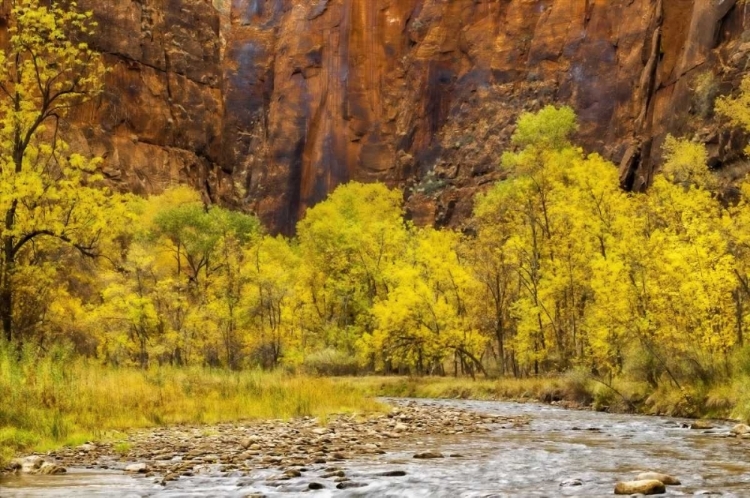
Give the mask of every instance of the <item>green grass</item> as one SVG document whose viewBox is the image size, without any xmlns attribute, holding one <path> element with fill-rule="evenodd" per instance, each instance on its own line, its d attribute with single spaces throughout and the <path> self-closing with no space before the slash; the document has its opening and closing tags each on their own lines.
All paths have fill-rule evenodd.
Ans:
<svg viewBox="0 0 750 498">
<path fill-rule="evenodd" d="M 13 351 L 0 349 L 0 436 L 0 459 L 6 460 L 16 454 L 32 450 L 41 451 L 65 445 L 78 445 L 90 440 L 106 440 L 123 430 L 178 424 L 211 424 L 241 420 L 264 419 L 285 419 L 304 416 L 326 417 L 335 413 L 364 413 L 382 410 L 382 406 L 355 387 L 340 384 L 330 380 L 256 371 L 238 372 L 198 368 L 183 369 L 168 367 L 154 368 L 146 371 L 127 368 L 118 369 L 106 367 L 61 353 L 38 355 L 26 352 L 19 361 Z"/>
</svg>

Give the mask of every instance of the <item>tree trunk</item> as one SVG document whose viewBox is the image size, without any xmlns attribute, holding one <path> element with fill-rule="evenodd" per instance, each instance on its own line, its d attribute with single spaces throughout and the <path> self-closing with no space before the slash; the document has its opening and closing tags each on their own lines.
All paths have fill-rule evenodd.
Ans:
<svg viewBox="0 0 750 498">
<path fill-rule="evenodd" d="M 13 310 L 13 299 L 12 276 L 14 263 L 13 242 L 12 238 L 6 238 L 4 242 L 3 253 L 4 259 L 2 267 L 2 284 L 0 290 L 0 319 L 2 322 L 3 332 L 7 341 L 11 342 L 13 338 L 13 322 L 12 318 Z"/>
</svg>

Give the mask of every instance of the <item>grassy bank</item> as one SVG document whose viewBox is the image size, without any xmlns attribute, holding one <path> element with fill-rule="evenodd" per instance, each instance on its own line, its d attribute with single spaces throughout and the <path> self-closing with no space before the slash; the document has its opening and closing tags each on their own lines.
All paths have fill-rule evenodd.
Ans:
<svg viewBox="0 0 750 498">
<path fill-rule="evenodd" d="M 267 419 L 309 416 L 325 417 L 333 413 L 374 411 L 382 408 L 358 388 L 328 380 L 253 371 L 237 372 L 196 368 L 182 369 L 164 367 L 147 370 L 109 368 L 59 352 L 42 356 L 26 352 L 21 358 L 7 350 L 0 351 L 0 462 L 9 458 L 14 454 L 33 450 L 40 451 L 68 444 L 80 444 L 88 440 L 117 439 L 120 430 L 178 424 L 205 424 L 248 419 Z"/>
<path fill-rule="evenodd" d="M 494 380 L 444 377 L 415 378 L 411 377 L 369 377 L 340 379 L 336 381 L 350 389 L 357 389 L 374 396 L 455 399 L 534 401 L 549 403 L 556 402 L 564 406 L 590 408 L 603 411 L 649 414 L 695 418 L 714 418 L 750 420 L 750 381 L 745 377 L 736 378 L 730 382 L 708 386 L 695 385 L 681 388 L 665 383 L 654 389 L 644 382 L 621 380 L 606 384 L 589 376 L 574 372 L 563 376 L 520 379 L 507 378 Z"/>
</svg>

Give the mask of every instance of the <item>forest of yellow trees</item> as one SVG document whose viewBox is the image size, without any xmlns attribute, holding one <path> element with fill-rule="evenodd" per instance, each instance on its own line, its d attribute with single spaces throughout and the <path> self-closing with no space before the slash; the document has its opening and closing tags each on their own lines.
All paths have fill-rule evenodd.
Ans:
<svg viewBox="0 0 750 498">
<path fill-rule="evenodd" d="M 750 367 L 750 353 L 744 349 L 750 313 L 750 181 L 742 183 L 733 197 L 708 167 L 703 145 L 671 137 L 664 144 L 665 165 L 646 194 L 621 191 L 615 166 L 598 154 L 588 154 L 572 142 L 578 124 L 571 108 L 550 106 L 519 118 L 510 149 L 497 161 L 505 178 L 476 199 L 474 218 L 465 232 L 414 226 L 404 218 L 403 194 L 378 184 L 347 183 L 305 214 L 293 238 L 268 235 L 254 216 L 203 204 L 198 193 L 181 185 L 149 198 L 111 192 L 97 171 L 101 160 L 72 153 L 57 128 L 70 110 L 96 97 L 102 90 L 102 57 L 67 33 L 96 29 L 90 14 L 42 8 L 33 0 L 16 2 L 8 53 L 0 58 L 0 219 L 0 313 L 6 346 L 44 350 L 60 345 L 107 365 L 148 367 L 158 365 L 304 370 L 323 374 L 384 373 L 521 377 L 579 369 L 608 382 L 623 375 L 650 383 L 713 382 Z M 717 112 L 729 125 L 750 128 L 750 82 L 747 78 L 739 96 L 718 99 Z"/>
</svg>

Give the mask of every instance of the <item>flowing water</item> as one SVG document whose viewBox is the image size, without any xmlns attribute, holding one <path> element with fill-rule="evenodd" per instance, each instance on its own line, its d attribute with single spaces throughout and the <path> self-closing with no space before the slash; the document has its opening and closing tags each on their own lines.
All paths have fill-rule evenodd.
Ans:
<svg viewBox="0 0 750 498">
<path fill-rule="evenodd" d="M 15 477 L 0 481 L 0 496 L 5 497 L 212 497 L 281 496 L 403 497 L 602 496 L 612 496 L 616 480 L 633 480 L 638 471 L 659 471 L 678 476 L 684 485 L 668 488 L 668 495 L 695 495 L 750 496 L 750 441 L 727 437 L 730 425 L 720 423 L 714 430 L 689 430 L 687 420 L 564 410 L 548 406 L 499 402 L 449 401 L 423 401 L 432 407 L 454 406 L 507 416 L 528 415 L 532 417 L 531 425 L 509 429 L 498 429 L 488 434 L 430 437 L 399 452 L 340 462 L 350 481 L 363 486 L 339 491 L 331 479 L 323 479 L 323 468 L 311 468 L 300 477 L 273 486 L 269 480 L 279 471 L 264 471 L 245 476 L 217 476 L 210 473 L 182 478 L 163 487 L 144 477 L 131 477 L 120 473 L 71 469 L 67 475 L 46 477 L 40 476 Z M 436 449 L 446 455 L 459 453 L 461 457 L 426 460 L 412 459 L 414 452 Z M 390 477 L 378 475 L 390 471 L 406 471 L 406 476 Z M 323 484 L 325 489 L 312 491 L 307 488 L 311 482 Z"/>
</svg>

